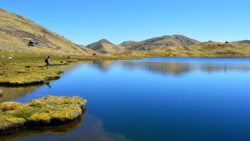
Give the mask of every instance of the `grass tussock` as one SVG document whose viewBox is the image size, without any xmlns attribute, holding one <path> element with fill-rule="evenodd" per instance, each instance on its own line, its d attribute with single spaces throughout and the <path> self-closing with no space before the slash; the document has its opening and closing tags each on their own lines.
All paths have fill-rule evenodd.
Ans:
<svg viewBox="0 0 250 141">
<path fill-rule="evenodd" d="M 65 97 L 47 96 L 45 97 L 40 99 L 32 100 L 29 102 L 24 104 L 16 102 L 4 102 L 0 104 L 0 131 L 3 133 L 9 130 L 17 127 L 21 127 L 28 123 L 41 124 L 50 124 L 54 122 L 62 122 L 74 120 L 82 114 L 82 108 L 87 102 L 87 101 L 79 97 L 69 97 L 67 96 Z"/>
</svg>

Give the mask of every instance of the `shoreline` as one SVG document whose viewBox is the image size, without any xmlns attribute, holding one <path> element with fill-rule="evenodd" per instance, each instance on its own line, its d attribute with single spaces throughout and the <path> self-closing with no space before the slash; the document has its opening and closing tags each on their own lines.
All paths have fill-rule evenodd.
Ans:
<svg viewBox="0 0 250 141">
<path fill-rule="evenodd" d="M 51 81 L 60 79 L 61 75 L 61 74 L 70 69 L 68 67 L 75 63 L 80 63 L 84 61 L 91 61 L 114 60 L 122 60 L 141 59 L 138 57 L 121 57 L 99 56 L 95 56 L 97 57 L 89 56 L 83 56 L 73 55 L 69 58 L 64 57 L 54 56 L 51 55 L 51 64 L 49 69 L 45 66 L 44 59 L 46 57 L 44 54 L 36 55 L 30 53 L 16 52 L 12 60 L 8 60 L 7 58 L 1 59 L 0 60 L 0 86 L 7 87 L 17 87 L 37 85 L 41 85 Z M 0 55 L 5 53 L 5 56 L 11 52 L 0 52 Z"/>
<path fill-rule="evenodd" d="M 150 58 L 250 58 L 250 57 L 205 57 L 207 56 L 201 57 L 191 57 L 184 56 L 186 57 L 162 56 L 146 56 L 148 55 L 142 56 L 121 57 L 115 56 L 95 56 L 97 57 L 89 56 L 81 57 L 77 56 L 73 56 L 73 58 L 67 59 L 54 56 L 52 63 L 49 69 L 46 68 L 46 66 L 42 66 L 40 65 L 44 63 L 43 61 L 43 57 L 39 56 L 36 58 L 32 56 L 31 57 L 30 56 L 28 61 L 26 60 L 22 63 L 20 68 L 19 66 L 16 70 L 8 72 L 8 68 L 10 70 L 15 67 L 19 63 L 17 59 L 23 60 L 22 55 L 21 56 L 15 60 L 2 62 L 3 66 L 3 68 L 7 68 L 5 72 L 0 70 L 0 82 L 0 86 L 7 87 L 18 87 L 29 86 L 42 85 L 46 83 L 51 81 L 60 79 L 61 78 L 61 74 L 65 71 L 69 69 L 70 68 L 62 69 L 57 69 L 53 67 L 62 66 L 68 66 L 73 63 L 79 63 L 85 61 L 99 61 L 112 60 L 110 61 L 117 60 L 138 60 Z M 4 60 L 0 60 L 0 68 L 1 66 L 1 61 L 3 61 Z"/>
</svg>

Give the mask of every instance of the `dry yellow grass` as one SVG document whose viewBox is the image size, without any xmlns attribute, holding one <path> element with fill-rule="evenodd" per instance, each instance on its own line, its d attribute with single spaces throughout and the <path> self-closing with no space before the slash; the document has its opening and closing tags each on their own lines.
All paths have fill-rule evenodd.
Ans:
<svg viewBox="0 0 250 141">
<path fill-rule="evenodd" d="M 72 58 L 68 59 L 67 57 L 51 56 L 51 66 L 49 69 L 45 66 L 45 62 L 44 61 L 47 56 L 43 54 L 30 53 L 20 52 L 16 52 L 2 51 L 0 52 L 0 84 L 5 85 L 17 85 L 38 84 L 44 83 L 49 80 L 56 79 L 57 79 L 61 76 L 59 74 L 64 71 L 64 69 L 58 68 L 53 67 L 53 66 L 62 65 L 66 65 L 70 63 L 70 62 L 74 62 L 79 61 L 78 59 L 74 58 Z M 13 59 L 11 60 L 8 59 L 8 56 L 12 56 L 13 54 Z M 3 59 L 1 56 L 5 56 Z"/>
<path fill-rule="evenodd" d="M 121 57 L 128 57 L 126 56 L 133 57 L 250 57 L 250 45 L 245 44 L 233 43 L 229 43 L 209 42 L 204 42 L 206 43 L 201 43 L 196 45 L 185 47 L 174 47 L 172 46 L 164 48 L 151 50 L 152 51 L 132 51 L 121 53 L 114 54 L 114 56 Z"/>
<path fill-rule="evenodd" d="M 38 25 L 30 20 L 26 18 L 6 11 L 0 8 L 0 50 L 22 50 L 42 52 L 46 52 L 51 54 L 55 53 L 69 55 L 67 54 L 74 55 L 72 54 L 85 55 L 90 55 L 94 52 L 92 50 L 82 46 L 76 44 L 57 34 L 43 27 Z M 33 47 L 28 46 L 28 41 L 31 40 L 38 41 L 41 43 L 40 44 Z"/>
</svg>

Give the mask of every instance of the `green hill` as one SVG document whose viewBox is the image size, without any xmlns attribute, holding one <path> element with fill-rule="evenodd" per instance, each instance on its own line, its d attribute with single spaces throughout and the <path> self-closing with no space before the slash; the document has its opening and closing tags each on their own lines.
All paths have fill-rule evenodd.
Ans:
<svg viewBox="0 0 250 141">
<path fill-rule="evenodd" d="M 34 51 L 54 53 L 63 54 L 72 54 L 87 55 L 92 53 L 93 51 L 85 47 L 78 45 L 63 37 L 41 26 L 22 16 L 17 15 L 6 11 L 0 8 L 0 50 L 17 50 Z M 30 41 L 36 42 L 39 43 L 33 46 L 28 46 L 28 45 Z"/>
</svg>

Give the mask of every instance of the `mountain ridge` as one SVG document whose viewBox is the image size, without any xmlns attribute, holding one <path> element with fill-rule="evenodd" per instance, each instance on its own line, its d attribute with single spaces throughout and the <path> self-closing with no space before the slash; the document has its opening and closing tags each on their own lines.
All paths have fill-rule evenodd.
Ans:
<svg viewBox="0 0 250 141">
<path fill-rule="evenodd" d="M 246 44 L 250 44 L 250 40 L 242 40 L 238 41 L 233 42 L 235 43 Z"/>
<path fill-rule="evenodd" d="M 67 39 L 43 27 L 24 17 L 4 10 L 0 8 L 0 50 L 6 50 L 10 51 L 23 50 L 32 52 L 33 51 L 43 52 L 53 54 L 55 53 L 63 55 L 69 54 L 76 55 L 84 55 L 88 56 L 93 54 L 97 52 L 101 56 L 105 54 L 113 55 L 115 56 L 119 54 L 122 55 L 128 55 L 139 54 L 139 56 L 143 56 L 143 53 L 157 57 L 157 56 L 184 56 L 186 57 L 191 56 L 206 57 L 217 56 L 221 57 L 226 56 L 235 56 L 239 57 L 244 56 L 250 56 L 250 40 L 245 40 L 233 42 L 224 42 L 226 43 L 208 41 L 210 42 L 201 42 L 182 35 L 168 35 L 157 37 L 152 38 L 141 41 L 126 41 L 120 44 L 114 44 L 106 39 L 102 39 L 98 41 L 88 45 L 86 47 L 78 45 Z"/>
<path fill-rule="evenodd" d="M 157 37 L 152 38 L 137 42 L 135 41 L 131 41 L 123 42 L 121 45 L 127 48 L 127 50 L 145 51 L 148 50 L 148 51 L 156 49 L 170 47 L 170 46 L 181 47 L 185 47 L 197 44 L 201 43 L 200 42 L 182 35 L 167 35 L 163 36 Z"/>
<path fill-rule="evenodd" d="M 101 53 L 115 53 L 123 51 L 148 51 L 161 48 L 166 48 L 171 46 L 174 47 L 185 47 L 193 45 L 199 44 L 200 42 L 182 35 L 164 35 L 166 36 L 156 37 L 152 38 L 141 41 L 126 41 L 120 44 L 116 45 L 109 41 L 105 39 L 102 39 L 98 41 L 88 45 L 86 47 Z"/>
</svg>

